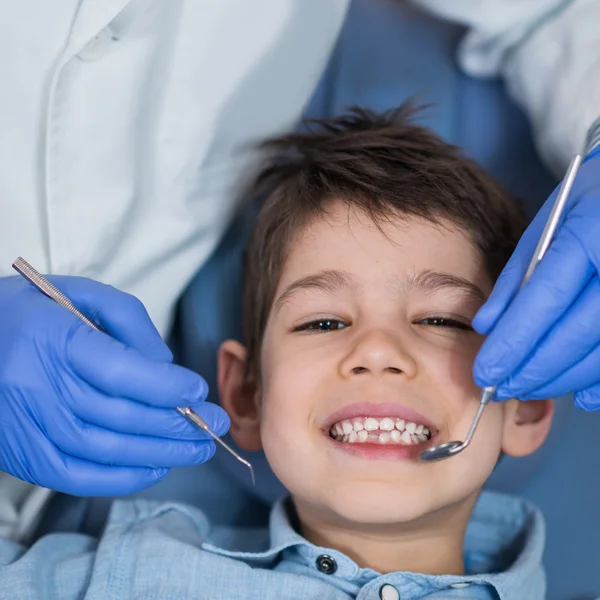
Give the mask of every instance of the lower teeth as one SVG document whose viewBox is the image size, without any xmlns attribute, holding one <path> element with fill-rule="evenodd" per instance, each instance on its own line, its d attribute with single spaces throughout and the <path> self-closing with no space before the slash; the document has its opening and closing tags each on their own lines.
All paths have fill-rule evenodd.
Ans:
<svg viewBox="0 0 600 600">
<path fill-rule="evenodd" d="M 398 431 L 386 432 L 369 432 L 362 430 L 358 432 L 354 431 L 347 435 L 339 436 L 332 433 L 331 437 L 336 440 L 345 443 L 367 443 L 383 445 L 414 445 L 423 443 L 429 440 L 428 436 L 424 434 L 410 434 L 406 431 L 402 433 Z"/>
</svg>

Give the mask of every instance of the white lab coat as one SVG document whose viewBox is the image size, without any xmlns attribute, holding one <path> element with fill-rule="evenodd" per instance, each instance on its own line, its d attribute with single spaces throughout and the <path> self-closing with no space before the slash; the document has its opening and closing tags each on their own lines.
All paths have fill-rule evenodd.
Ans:
<svg viewBox="0 0 600 600">
<path fill-rule="evenodd" d="M 217 244 L 234 210 L 239 186 L 254 161 L 253 143 L 294 126 L 326 63 L 350 0 L 60 0 L 52 2 L 3 0 L 0 10 L 0 277 L 12 275 L 11 262 L 20 254 L 42 272 L 84 276 L 107 282 L 142 299 L 161 334 L 167 333 L 175 300 Z M 428 9 L 471 27 L 461 49 L 460 62 L 471 75 L 505 75 L 511 92 L 532 117 L 540 152 L 560 174 L 573 153 L 582 149 L 587 131 L 600 113 L 600 64 L 598 60 L 600 9 L 598 0 L 452 0 L 415 0 Z M 0 536 L 18 538 L 26 535 L 49 494 L 0 473 Z"/>
</svg>

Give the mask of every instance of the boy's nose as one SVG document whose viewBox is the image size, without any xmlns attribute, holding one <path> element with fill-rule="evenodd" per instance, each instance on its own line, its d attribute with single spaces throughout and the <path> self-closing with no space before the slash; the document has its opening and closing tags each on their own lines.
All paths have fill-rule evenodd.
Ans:
<svg viewBox="0 0 600 600">
<path fill-rule="evenodd" d="M 415 376 L 417 369 L 417 362 L 403 346 L 398 338 L 386 331 L 373 331 L 364 335 L 356 341 L 351 350 L 344 358 L 341 365 L 342 374 L 346 377 L 354 375 L 365 374 L 379 375 L 384 373 L 395 374 L 403 374 L 408 377 Z"/>
</svg>

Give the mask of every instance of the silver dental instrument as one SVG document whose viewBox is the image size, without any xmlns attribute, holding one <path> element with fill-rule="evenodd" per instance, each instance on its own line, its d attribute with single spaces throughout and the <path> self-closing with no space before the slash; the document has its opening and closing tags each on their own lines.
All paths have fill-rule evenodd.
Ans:
<svg viewBox="0 0 600 600">
<path fill-rule="evenodd" d="M 520 290 L 528 282 L 537 266 L 545 254 L 554 236 L 567 202 L 572 186 L 582 161 L 582 156 L 577 153 L 572 160 L 538 242 L 525 274 L 521 283 Z M 456 441 L 447 442 L 434 446 L 423 451 L 420 456 L 421 461 L 439 461 L 457 455 L 469 446 L 475 431 L 485 408 L 495 393 L 498 386 L 491 386 L 483 389 L 478 410 L 464 442 Z"/>
<path fill-rule="evenodd" d="M 73 305 L 71 301 L 63 294 L 49 281 L 38 272 L 26 261 L 20 257 L 13 262 L 13 268 L 21 275 L 40 291 L 48 297 L 70 311 L 92 328 L 98 331 L 103 331 L 96 324 L 89 319 Z M 236 458 L 236 459 L 249 468 L 251 474 L 253 486 L 255 483 L 254 471 L 250 462 L 246 460 L 238 454 L 209 428 L 208 424 L 189 407 L 176 407 L 177 411 L 184 416 L 195 425 L 204 431 Z"/>
</svg>

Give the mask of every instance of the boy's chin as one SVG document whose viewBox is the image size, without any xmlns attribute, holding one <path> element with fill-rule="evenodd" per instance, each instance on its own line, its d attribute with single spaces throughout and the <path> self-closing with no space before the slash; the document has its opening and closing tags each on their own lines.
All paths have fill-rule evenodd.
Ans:
<svg viewBox="0 0 600 600">
<path fill-rule="evenodd" d="M 423 494 L 403 494 L 400 490 L 394 495 L 383 496 L 379 493 L 362 491 L 355 495 L 328 499 L 328 509 L 339 519 L 350 525 L 376 528 L 381 527 L 390 532 L 395 524 L 401 530 L 403 524 L 407 525 L 422 522 L 429 514 L 436 513 L 442 506 Z"/>
<path fill-rule="evenodd" d="M 407 530 L 421 531 L 430 527 L 447 524 L 448 519 L 467 521 L 478 494 L 471 494 L 465 490 L 442 490 L 428 485 L 423 487 L 393 486 L 385 486 L 364 484 L 350 493 L 329 494 L 325 497 L 311 499 L 305 498 L 303 504 L 312 504 L 326 521 L 351 529 L 368 529 L 376 533 L 380 528 L 382 533 L 402 532 Z"/>
</svg>

